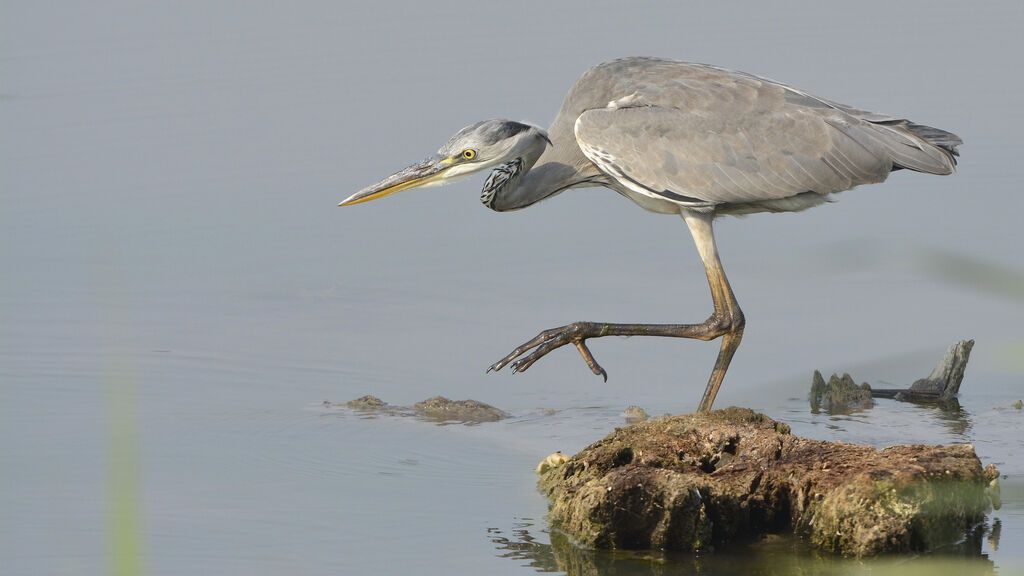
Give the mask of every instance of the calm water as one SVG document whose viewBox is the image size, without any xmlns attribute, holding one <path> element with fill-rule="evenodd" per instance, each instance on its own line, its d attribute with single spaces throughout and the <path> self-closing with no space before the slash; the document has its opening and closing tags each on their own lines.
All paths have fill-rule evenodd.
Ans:
<svg viewBox="0 0 1024 576">
<path fill-rule="evenodd" d="M 9 574 L 157 573 L 274 574 L 615 572 L 620 573 L 1024 573 L 1024 414 L 1010 406 L 1024 395 L 1024 236 L 1020 228 L 1024 83 L 1017 74 L 1024 9 L 1018 2 L 950 6 L 884 2 L 793 10 L 582 3 L 315 5 L 173 3 L 165 7 L 109 2 L 54 5 L 8 1 L 0 19 L 0 556 Z M 634 339 L 599 340 L 590 347 L 611 376 L 602 384 L 570 350 L 550 355 L 524 375 L 484 374 L 486 366 L 541 329 L 575 320 L 690 321 L 705 318 L 711 306 L 701 264 L 680 219 L 648 214 L 603 189 L 576 190 L 518 214 L 493 214 L 476 200 L 481 179 L 344 209 L 333 206 L 351 192 L 433 151 L 457 129 L 481 118 L 506 117 L 548 124 L 573 80 L 591 64 L 632 53 L 705 61 L 777 78 L 830 98 L 952 130 L 965 139 L 960 173 L 947 179 L 898 172 L 885 184 L 844 193 L 838 203 L 800 214 L 722 220 L 717 229 L 724 263 L 750 324 L 717 403 L 748 405 L 790 423 L 799 435 L 861 443 L 968 442 L 1003 472 L 1004 505 L 973 540 L 944 556 L 853 562 L 816 557 L 787 539 L 727 553 L 649 559 L 579 550 L 548 533 L 532 467 L 551 451 L 574 452 L 622 424 L 622 409 L 636 403 L 655 415 L 695 410 L 718 344 Z M 810 414 L 804 397 L 814 368 L 894 387 L 926 375 L 948 345 L 963 337 L 977 340 L 956 414 L 884 401 L 872 411 L 842 418 Z M 434 395 L 483 400 L 515 415 L 501 423 L 441 426 L 406 418 L 369 418 L 322 405 L 366 394 L 404 406 Z"/>
</svg>

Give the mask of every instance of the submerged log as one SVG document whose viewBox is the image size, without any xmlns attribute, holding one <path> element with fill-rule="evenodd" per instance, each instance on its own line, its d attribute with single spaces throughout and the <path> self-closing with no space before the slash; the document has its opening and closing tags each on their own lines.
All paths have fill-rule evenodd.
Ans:
<svg viewBox="0 0 1024 576">
<path fill-rule="evenodd" d="M 917 380 L 907 389 L 871 389 L 871 394 L 876 397 L 915 401 L 947 401 L 953 399 L 959 390 L 974 342 L 973 340 L 958 341 L 948 348 L 943 357 L 927 378 Z"/>
<path fill-rule="evenodd" d="M 891 398 L 904 401 L 930 403 L 937 403 L 944 409 L 954 410 L 959 408 L 956 398 L 963 379 L 965 370 L 974 344 L 973 340 L 958 341 L 948 348 L 943 357 L 928 377 L 917 380 L 907 389 L 873 389 L 866 383 L 857 385 L 849 374 L 845 374 L 841 377 L 833 373 L 827 384 L 819 371 L 814 372 L 809 396 L 812 412 L 823 410 L 831 414 L 844 414 L 859 410 L 870 408 L 875 404 L 873 398 Z"/>
<path fill-rule="evenodd" d="M 978 523 L 997 500 L 997 472 L 993 466 L 983 469 L 971 445 L 929 446 L 897 446 L 880 450 L 871 447 L 811 440 L 790 435 L 788 426 L 747 409 L 730 408 L 705 414 L 663 417 L 620 429 L 543 474 L 538 485 L 551 501 L 550 523 L 588 547 L 628 549 L 695 550 L 795 529 L 821 550 L 856 556 L 925 550 L 958 540 L 968 528 Z"/>
<path fill-rule="evenodd" d="M 815 370 L 812 379 L 811 391 L 809 396 L 812 412 L 823 410 L 830 413 L 849 413 L 855 410 L 872 407 L 874 403 L 871 387 L 864 383 L 857 385 L 848 373 L 840 377 L 833 373 L 827 384 L 819 371 Z"/>
</svg>

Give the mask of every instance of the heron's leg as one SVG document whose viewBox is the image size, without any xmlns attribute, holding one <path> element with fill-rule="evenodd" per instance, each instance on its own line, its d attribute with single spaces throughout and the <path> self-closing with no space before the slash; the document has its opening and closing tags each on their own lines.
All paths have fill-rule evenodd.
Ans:
<svg viewBox="0 0 1024 576">
<path fill-rule="evenodd" d="M 488 371 L 499 370 L 510 364 L 513 372 L 525 371 L 543 356 L 555 349 L 571 343 L 576 346 L 593 372 L 607 378 L 605 371 L 596 362 L 585 345 L 585 339 L 607 336 L 659 336 L 710 340 L 723 336 L 721 348 L 702 400 L 699 410 L 709 411 L 720 386 L 725 373 L 740 342 L 745 320 L 722 268 L 713 235 L 711 214 L 688 213 L 683 214 L 705 266 L 714 306 L 711 316 L 701 324 L 620 324 L 589 322 L 579 322 L 541 332 L 534 338 L 518 347 L 505 357 L 489 367 Z"/>
<path fill-rule="evenodd" d="M 699 413 L 710 411 L 732 359 L 741 341 L 745 323 L 745 319 L 722 267 L 713 233 L 712 222 L 713 214 L 684 213 L 683 216 L 690 230 L 705 266 L 714 305 L 713 318 L 720 317 L 729 328 L 723 333 L 719 353 L 698 409 Z"/>
</svg>

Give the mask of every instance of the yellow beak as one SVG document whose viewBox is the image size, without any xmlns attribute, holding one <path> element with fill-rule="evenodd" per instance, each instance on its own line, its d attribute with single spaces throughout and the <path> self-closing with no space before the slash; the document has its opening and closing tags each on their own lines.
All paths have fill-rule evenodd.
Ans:
<svg viewBox="0 0 1024 576">
<path fill-rule="evenodd" d="M 436 155 L 421 162 L 408 167 L 376 183 L 357 192 L 338 204 L 338 206 L 346 206 L 366 202 L 405 190 L 431 185 L 436 183 L 444 178 L 444 172 L 453 165 L 453 158 Z"/>
</svg>

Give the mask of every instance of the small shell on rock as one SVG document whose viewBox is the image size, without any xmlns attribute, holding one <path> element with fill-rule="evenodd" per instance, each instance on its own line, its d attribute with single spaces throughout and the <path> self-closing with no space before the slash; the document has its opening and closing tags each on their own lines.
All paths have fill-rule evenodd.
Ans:
<svg viewBox="0 0 1024 576">
<path fill-rule="evenodd" d="M 560 452 L 556 452 L 546 457 L 537 467 L 535 472 L 539 475 L 542 475 L 546 472 L 564 463 L 568 459 Z"/>
</svg>

